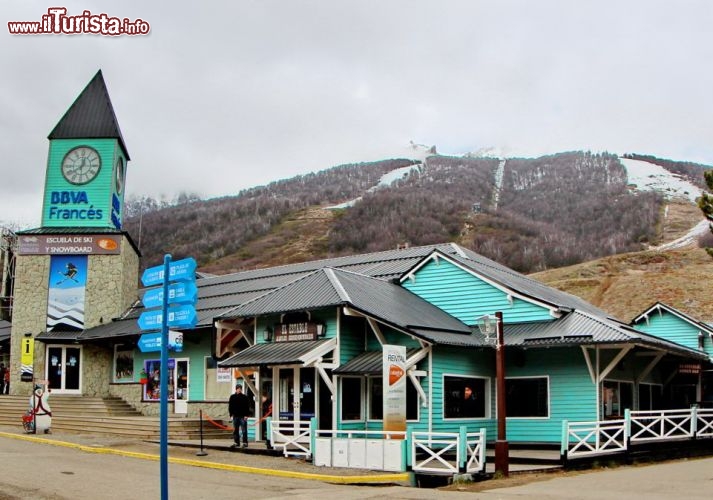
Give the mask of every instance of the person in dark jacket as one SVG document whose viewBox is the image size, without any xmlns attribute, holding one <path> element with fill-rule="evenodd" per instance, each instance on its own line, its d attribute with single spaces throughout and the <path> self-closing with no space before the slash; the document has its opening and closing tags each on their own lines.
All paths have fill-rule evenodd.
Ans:
<svg viewBox="0 0 713 500">
<path fill-rule="evenodd" d="M 242 433 L 242 439 L 243 447 L 248 447 L 247 424 L 248 416 L 250 413 L 250 401 L 247 395 L 242 393 L 242 387 L 239 383 L 235 389 L 235 393 L 230 396 L 228 404 L 229 415 L 232 418 L 234 431 L 233 434 L 234 441 L 233 448 L 239 447 L 241 441 L 240 437 Z"/>
</svg>

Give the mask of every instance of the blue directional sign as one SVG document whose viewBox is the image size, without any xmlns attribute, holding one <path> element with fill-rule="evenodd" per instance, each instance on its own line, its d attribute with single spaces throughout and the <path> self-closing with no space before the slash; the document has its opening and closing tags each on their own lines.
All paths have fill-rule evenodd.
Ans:
<svg viewBox="0 0 713 500">
<path fill-rule="evenodd" d="M 162 332 L 156 332 L 154 333 L 146 333 L 141 335 L 138 342 L 138 346 L 141 352 L 156 352 L 161 351 L 162 345 Z M 169 330 L 169 342 L 168 349 L 178 352 L 181 352 L 183 347 L 183 334 L 180 332 Z"/>
<path fill-rule="evenodd" d="M 195 259 L 189 257 L 181 260 L 171 262 L 169 265 L 169 281 L 195 281 L 195 272 L 197 265 Z"/>
<path fill-rule="evenodd" d="M 156 352 L 161 350 L 161 339 L 162 335 L 160 331 L 155 333 L 146 333 L 141 335 L 138 342 L 138 346 L 141 352 Z"/>
<path fill-rule="evenodd" d="M 162 312 L 161 308 L 156 310 L 145 311 L 139 316 L 138 324 L 141 330 L 158 330 L 162 328 L 163 325 Z"/>
<path fill-rule="evenodd" d="M 195 259 L 189 257 L 185 259 L 169 262 L 169 281 L 195 281 L 195 272 L 197 265 Z M 164 280 L 164 265 L 158 265 L 147 269 L 143 272 L 141 280 L 143 285 L 147 287 L 162 284 Z"/>
<path fill-rule="evenodd" d="M 190 305 L 178 305 L 180 306 L 170 307 L 167 312 L 167 326 L 177 328 L 194 328 L 197 322 L 197 314 L 194 306 Z M 145 311 L 139 316 L 138 323 L 141 330 L 160 330 L 163 326 L 163 317 L 161 308 L 155 310 Z"/>
<path fill-rule="evenodd" d="M 197 297 L 197 288 L 194 282 L 186 281 L 184 282 L 177 282 L 169 285 L 168 290 L 168 304 L 195 304 Z M 161 306 L 163 302 L 163 287 L 146 290 L 142 299 L 143 304 L 147 308 L 151 308 Z"/>
<path fill-rule="evenodd" d="M 154 266 L 155 267 L 147 268 L 143 273 L 141 279 L 143 285 L 149 287 L 147 286 L 152 286 L 162 284 L 164 280 L 164 265 Z"/>
<path fill-rule="evenodd" d="M 168 309 L 167 315 L 168 317 L 167 324 L 169 327 L 182 328 L 194 328 L 197 322 L 197 314 L 194 306 L 190 305 L 179 305 Z"/>
</svg>

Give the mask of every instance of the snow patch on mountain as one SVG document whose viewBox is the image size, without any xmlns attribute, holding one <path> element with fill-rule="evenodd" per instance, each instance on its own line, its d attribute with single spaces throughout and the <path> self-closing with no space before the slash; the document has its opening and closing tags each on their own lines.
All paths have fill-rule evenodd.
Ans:
<svg viewBox="0 0 713 500">
<path fill-rule="evenodd" d="M 372 192 L 381 188 L 390 186 L 397 181 L 406 177 L 412 172 L 414 171 L 418 172 L 421 165 L 420 163 L 398 168 L 384 174 L 380 178 L 378 183 L 367 190 L 367 192 Z M 363 197 L 360 197 L 335 205 L 324 208 L 328 209 L 341 209 L 353 207 Z"/>
<path fill-rule="evenodd" d="M 628 181 L 630 185 L 635 185 L 635 188 L 640 191 L 657 191 L 663 194 L 667 199 L 676 198 L 685 198 L 695 203 L 697 198 L 701 195 L 701 189 L 683 178 L 679 175 L 672 173 L 660 166 L 645 161 L 629 159 L 621 157 L 619 159 L 626 168 L 628 177 Z"/>
</svg>

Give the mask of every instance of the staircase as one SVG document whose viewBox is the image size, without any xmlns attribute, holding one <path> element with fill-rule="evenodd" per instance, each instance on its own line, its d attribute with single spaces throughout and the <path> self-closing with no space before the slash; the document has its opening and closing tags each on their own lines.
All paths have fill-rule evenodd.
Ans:
<svg viewBox="0 0 713 500">
<path fill-rule="evenodd" d="M 52 395 L 49 401 L 52 413 L 52 429 L 57 432 L 82 433 L 91 433 L 150 440 L 160 439 L 160 419 L 156 416 L 143 416 L 121 398 L 96 398 L 68 395 Z M 29 408 L 29 396 L 20 396 L 2 395 L 0 399 L 0 426 L 16 426 L 21 429 L 21 417 Z M 168 417 L 168 440 L 187 440 L 200 439 L 200 420 L 181 417 Z M 222 430 L 204 422 L 203 429 L 203 439 L 232 439 L 230 431 Z"/>
</svg>

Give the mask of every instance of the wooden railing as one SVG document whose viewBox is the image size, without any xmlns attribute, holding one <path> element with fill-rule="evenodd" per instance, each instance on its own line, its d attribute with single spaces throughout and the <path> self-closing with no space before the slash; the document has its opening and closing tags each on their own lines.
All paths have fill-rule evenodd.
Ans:
<svg viewBox="0 0 713 500">
<path fill-rule="evenodd" d="M 626 420 L 619 420 L 584 422 L 573 422 L 563 421 L 562 455 L 569 458 L 581 457 L 625 451 L 627 447 Z"/>
<path fill-rule="evenodd" d="M 575 422 L 563 421 L 562 426 L 561 454 L 564 459 L 608 454 L 627 451 L 632 443 L 643 442 L 660 442 L 689 439 L 713 438 L 713 409 L 701 409 L 693 407 L 689 409 L 663 410 L 647 411 L 643 410 L 635 411 L 626 410 L 624 419 L 592 422 Z"/>
<path fill-rule="evenodd" d="M 296 421 L 270 420 L 270 437 L 271 445 L 276 449 L 282 449 L 284 456 L 290 455 L 311 457 L 312 453 L 311 447 L 313 430 L 313 421 Z"/>
</svg>

